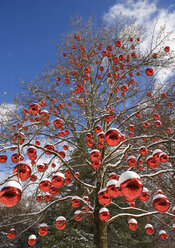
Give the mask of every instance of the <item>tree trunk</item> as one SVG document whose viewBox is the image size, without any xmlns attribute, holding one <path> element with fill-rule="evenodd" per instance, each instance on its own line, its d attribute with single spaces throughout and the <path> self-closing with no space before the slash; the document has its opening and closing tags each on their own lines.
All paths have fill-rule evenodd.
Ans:
<svg viewBox="0 0 175 248">
<path fill-rule="evenodd" d="M 99 211 L 102 206 L 100 205 L 98 201 L 98 197 L 96 193 L 95 207 L 94 212 L 94 248 L 106 248 L 108 247 L 107 240 L 107 226 L 106 222 L 100 220 L 99 215 Z"/>
<path fill-rule="evenodd" d="M 107 240 L 107 225 L 104 221 L 103 223 L 100 219 L 94 221 L 94 248 L 106 248 L 108 247 Z"/>
</svg>

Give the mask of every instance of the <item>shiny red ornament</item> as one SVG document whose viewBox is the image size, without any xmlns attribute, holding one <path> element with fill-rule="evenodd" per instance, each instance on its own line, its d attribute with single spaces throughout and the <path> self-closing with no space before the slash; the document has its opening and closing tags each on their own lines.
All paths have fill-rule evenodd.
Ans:
<svg viewBox="0 0 175 248">
<path fill-rule="evenodd" d="M 33 234 L 29 236 L 28 241 L 28 245 L 31 246 L 35 245 L 36 243 L 36 236 Z"/>
<path fill-rule="evenodd" d="M 129 129 L 128 127 L 129 131 L 133 131 L 134 129 L 134 125 L 129 125 Z"/>
<path fill-rule="evenodd" d="M 118 48 L 119 47 L 123 44 L 122 43 L 119 39 L 118 42 L 117 40 L 115 44 Z"/>
<path fill-rule="evenodd" d="M 143 128 L 149 128 L 150 127 L 150 123 L 146 121 L 143 123 Z"/>
<path fill-rule="evenodd" d="M 49 118 L 49 112 L 46 110 L 42 110 L 40 113 L 40 119 L 44 121 L 47 121 Z"/>
<path fill-rule="evenodd" d="M 29 147 L 27 150 L 27 155 L 30 157 L 28 158 L 35 156 L 36 154 L 36 149 L 33 147 Z"/>
<path fill-rule="evenodd" d="M 96 170 L 100 169 L 101 165 L 101 162 L 100 161 L 96 161 L 91 163 L 92 168 Z"/>
<path fill-rule="evenodd" d="M 127 164 L 131 167 L 136 167 L 137 165 L 137 160 L 135 156 L 131 155 L 132 156 L 128 156 L 127 160 Z"/>
<path fill-rule="evenodd" d="M 19 161 L 23 161 L 24 158 L 22 154 L 20 155 L 17 153 L 16 153 L 12 155 L 11 158 L 12 162 L 16 164 L 17 163 L 19 163 Z"/>
<path fill-rule="evenodd" d="M 110 217 L 110 213 L 108 209 L 106 208 L 101 208 L 99 212 L 99 217 L 101 221 L 108 221 Z"/>
<path fill-rule="evenodd" d="M 172 130 L 171 128 L 167 128 L 166 132 L 169 134 L 173 131 Z"/>
<path fill-rule="evenodd" d="M 80 177 L 80 173 L 79 172 L 75 172 L 75 177 L 78 178 Z"/>
<path fill-rule="evenodd" d="M 113 180 L 108 181 L 106 187 L 107 187 L 107 191 L 109 195 L 113 198 L 117 197 L 118 195 L 118 190 L 116 186 L 117 184 L 118 186 L 118 181 L 113 179 Z"/>
<path fill-rule="evenodd" d="M 86 134 L 86 140 L 90 141 L 91 139 L 92 141 L 92 135 L 93 134 L 90 133 Z"/>
<path fill-rule="evenodd" d="M 46 103 L 45 99 L 39 99 L 38 104 L 43 107 L 47 104 Z"/>
<path fill-rule="evenodd" d="M 104 143 L 103 142 L 99 142 L 98 144 L 98 148 L 101 149 L 104 147 Z"/>
<path fill-rule="evenodd" d="M 11 239 L 15 238 L 16 234 L 14 227 L 13 229 L 12 227 L 8 233 L 8 235 L 7 235 L 9 239 Z"/>
<path fill-rule="evenodd" d="M 46 178 L 44 180 L 43 178 L 39 185 L 39 187 L 42 192 L 46 192 L 50 190 L 51 186 L 51 184 L 50 179 Z"/>
<path fill-rule="evenodd" d="M 34 174 L 30 176 L 30 181 L 35 182 L 37 180 L 37 176 Z"/>
<path fill-rule="evenodd" d="M 46 171 L 47 167 L 48 169 L 48 166 L 45 162 L 44 164 L 41 164 L 37 165 L 37 169 L 39 172 L 43 172 Z"/>
<path fill-rule="evenodd" d="M 149 201 L 148 200 L 150 196 L 149 192 L 147 188 L 143 187 L 142 193 L 140 194 L 139 199 L 143 202 Z"/>
<path fill-rule="evenodd" d="M 109 180 L 113 180 L 111 179 L 118 180 L 119 178 L 119 177 L 115 172 L 111 172 L 109 175 Z"/>
<path fill-rule="evenodd" d="M 22 180 L 20 181 L 25 181 L 30 177 L 31 173 L 31 168 L 26 162 L 22 163 L 24 162 L 21 162 L 19 163 L 15 166 L 13 170 L 13 174 L 16 174 L 17 172 L 17 176 Z"/>
<path fill-rule="evenodd" d="M 105 139 L 106 143 L 110 146 L 115 146 L 119 145 L 119 144 L 121 141 L 121 135 L 118 129 L 112 128 L 108 130 L 105 134 Z"/>
<path fill-rule="evenodd" d="M 98 192 L 98 200 L 101 205 L 105 206 L 106 204 L 106 206 L 110 204 L 112 200 L 112 198 L 108 193 L 106 188 L 102 189 Z"/>
<path fill-rule="evenodd" d="M 136 220 L 132 218 L 130 220 L 129 218 L 128 224 L 129 228 L 133 231 L 135 231 L 137 229 L 138 225 Z"/>
<path fill-rule="evenodd" d="M 47 202 L 51 201 L 52 197 L 50 194 L 47 194 L 44 196 L 44 200 Z"/>
<path fill-rule="evenodd" d="M 42 195 L 38 195 L 37 197 L 36 195 L 36 201 L 38 202 L 42 202 L 43 198 L 43 196 Z"/>
<path fill-rule="evenodd" d="M 104 132 L 100 132 L 98 135 L 98 141 L 100 142 L 104 142 L 105 140 L 105 133 Z"/>
<path fill-rule="evenodd" d="M 161 125 L 162 127 L 162 125 L 161 121 L 158 120 L 154 123 L 155 127 L 159 128 Z"/>
<path fill-rule="evenodd" d="M 153 157 L 156 161 L 158 164 L 160 161 L 160 157 L 159 156 L 162 152 L 163 151 L 159 149 L 155 149 L 153 152 Z"/>
<path fill-rule="evenodd" d="M 158 167 L 159 165 L 159 163 L 157 162 L 155 158 L 150 155 L 151 156 L 148 156 L 146 160 L 148 168 L 149 168 L 153 169 Z"/>
<path fill-rule="evenodd" d="M 15 176 L 13 177 L 3 184 L 0 193 L 0 203 L 5 206 L 8 207 L 12 207 L 16 205 L 20 200 L 21 198 L 22 190 L 20 182 L 20 179 L 19 179 Z"/>
<path fill-rule="evenodd" d="M 38 230 L 38 234 L 41 236 L 46 236 L 48 232 L 48 225 L 45 223 L 43 223 L 39 225 Z"/>
<path fill-rule="evenodd" d="M 7 156 L 5 155 L 0 155 L 0 163 L 6 163 L 7 161 Z"/>
<path fill-rule="evenodd" d="M 94 142 L 93 140 L 89 140 L 87 144 L 89 148 L 90 147 L 93 147 L 95 143 Z"/>
<path fill-rule="evenodd" d="M 144 146 L 142 146 L 141 148 L 140 146 L 139 153 L 143 156 L 144 156 L 148 153 L 148 149 Z"/>
<path fill-rule="evenodd" d="M 146 224 L 145 226 L 145 230 L 148 235 L 152 235 L 154 232 L 155 231 L 153 226 L 150 224 Z"/>
<path fill-rule="evenodd" d="M 61 128 L 63 125 L 63 121 L 61 119 L 57 118 L 58 119 L 55 119 L 53 123 L 56 129 L 57 128 Z"/>
<path fill-rule="evenodd" d="M 54 187 L 51 187 L 49 191 L 50 195 L 54 196 L 58 195 L 59 191 L 59 189 Z"/>
<path fill-rule="evenodd" d="M 165 163 L 168 162 L 169 158 L 167 154 L 165 153 L 160 153 L 159 155 L 160 161 L 161 163 Z"/>
<path fill-rule="evenodd" d="M 24 135 L 21 131 L 20 133 L 16 133 L 13 137 L 12 139 L 14 143 L 17 143 L 15 144 L 19 143 L 19 145 L 22 145 L 24 143 L 25 137 L 24 139 Z"/>
<path fill-rule="evenodd" d="M 140 196 L 141 193 L 143 189 L 143 184 L 138 174 L 132 171 L 127 171 L 123 173 L 122 173 L 119 179 L 120 187 L 123 194 L 126 197 L 134 199 Z"/>
<path fill-rule="evenodd" d="M 74 213 L 74 219 L 77 221 L 81 221 L 83 217 L 83 215 L 82 211 L 78 210 L 77 209 Z"/>
<path fill-rule="evenodd" d="M 66 178 L 65 180 L 65 184 L 69 185 L 70 183 L 71 185 L 72 179 L 73 178 Z"/>
<path fill-rule="evenodd" d="M 160 115 L 156 113 L 153 115 L 154 120 L 158 120 L 160 117 Z"/>
<path fill-rule="evenodd" d="M 40 114 L 41 110 L 41 106 L 37 103 L 33 103 L 35 104 L 31 104 L 29 107 L 29 112 L 32 113 L 30 114 L 35 116 L 39 114 Z"/>
<path fill-rule="evenodd" d="M 90 158 L 92 162 L 96 162 L 100 161 L 101 157 L 101 154 L 99 150 L 95 149 L 93 150 L 92 150 L 90 154 Z"/>
<path fill-rule="evenodd" d="M 95 130 L 96 133 L 98 133 L 102 132 L 102 127 L 100 126 L 96 126 L 94 130 Z"/>
<path fill-rule="evenodd" d="M 80 202 L 81 202 L 79 197 L 77 196 L 73 197 L 72 198 L 72 206 L 76 208 L 80 206 Z"/>
<path fill-rule="evenodd" d="M 154 72 L 155 71 L 151 68 L 147 68 L 146 70 L 146 74 L 149 76 L 153 76 Z"/>
<path fill-rule="evenodd" d="M 56 228 L 60 230 L 63 230 L 66 226 L 66 218 L 62 216 L 58 216 L 60 217 L 57 217 L 56 222 Z"/>
<path fill-rule="evenodd" d="M 167 235 L 166 231 L 162 230 L 160 230 L 159 233 L 160 238 L 163 240 L 167 239 Z"/>
<path fill-rule="evenodd" d="M 167 45 L 164 49 L 164 50 L 167 54 L 170 50 L 170 47 L 168 46 Z"/>
<path fill-rule="evenodd" d="M 43 147 L 48 150 L 52 151 L 56 150 L 54 148 L 54 145 L 50 143 L 47 144 Z M 52 154 L 50 152 L 46 151 L 44 152 L 48 155 Z"/>
<path fill-rule="evenodd" d="M 154 207 L 157 211 L 162 213 L 167 212 L 170 207 L 170 203 L 166 196 L 165 196 L 162 194 L 156 194 L 153 198 L 153 205 Z"/>
</svg>

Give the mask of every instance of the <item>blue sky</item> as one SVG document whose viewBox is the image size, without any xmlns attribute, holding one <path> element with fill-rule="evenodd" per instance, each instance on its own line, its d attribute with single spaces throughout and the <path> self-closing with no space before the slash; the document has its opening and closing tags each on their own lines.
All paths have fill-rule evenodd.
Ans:
<svg viewBox="0 0 175 248">
<path fill-rule="evenodd" d="M 86 1 L 82 0 L 0 0 L 0 71 L 0 103 L 2 103 L 3 97 L 3 92 L 7 93 L 5 97 L 6 102 L 11 102 L 14 95 L 20 90 L 19 83 L 20 80 L 28 81 L 32 77 L 38 74 L 48 62 L 54 62 L 55 56 L 55 45 L 58 40 L 59 34 L 70 30 L 70 17 L 78 14 L 86 20 L 90 15 L 94 15 L 97 19 L 109 12 L 110 8 L 116 4 L 122 3 L 124 1 L 108 0 L 90 0 Z M 158 9 L 164 8 L 165 12 L 169 8 L 169 14 L 175 11 L 173 0 L 166 2 L 161 0 L 156 3 L 156 8 L 154 15 Z M 126 0 L 127 4 L 129 5 L 131 1 L 133 5 L 138 1 Z M 143 6 L 142 9 L 148 6 L 148 1 L 144 0 L 147 5 Z"/>
</svg>

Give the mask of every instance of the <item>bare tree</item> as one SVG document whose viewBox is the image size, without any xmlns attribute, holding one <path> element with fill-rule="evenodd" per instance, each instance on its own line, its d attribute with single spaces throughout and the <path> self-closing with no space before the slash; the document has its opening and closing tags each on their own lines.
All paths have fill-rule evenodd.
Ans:
<svg viewBox="0 0 175 248">
<path fill-rule="evenodd" d="M 134 231 L 138 228 L 137 219 L 148 217 L 148 223 L 145 228 L 147 234 L 153 234 L 155 228 L 164 241 L 168 236 L 173 240 L 174 195 L 174 143 L 175 139 L 173 123 L 174 119 L 174 111 L 172 93 L 174 89 L 174 78 L 157 83 L 157 77 L 165 69 L 174 69 L 174 55 L 167 43 L 171 33 L 165 33 L 165 26 L 161 30 L 157 37 L 153 37 L 149 47 L 145 49 L 142 45 L 143 30 L 123 18 L 110 27 L 102 23 L 98 25 L 90 19 L 85 25 L 79 18 L 73 21 L 73 32 L 64 36 L 62 44 L 58 45 L 56 63 L 48 66 L 36 81 L 31 81 L 23 84 L 25 91 L 20 97 L 18 103 L 25 107 L 24 112 L 16 111 L 11 111 L 14 117 L 9 125 L 2 131 L 0 163 L 10 163 L 10 157 L 13 165 L 13 174 L 1 183 L 0 202 L 7 207 L 12 207 L 18 203 L 25 192 L 32 193 L 31 205 L 35 199 L 40 202 L 44 199 L 46 203 L 42 203 L 37 211 L 18 214 L 4 220 L 1 226 L 9 224 L 18 217 L 21 224 L 25 221 L 25 228 L 21 232 L 39 224 L 39 236 L 46 236 L 49 226 L 43 222 L 49 208 L 68 202 L 76 209 L 74 216 L 57 216 L 56 223 L 56 228 L 61 230 L 65 228 L 73 217 L 78 221 L 91 216 L 94 226 L 94 248 L 108 248 L 107 226 L 112 222 L 127 216 L 129 228 Z M 36 236 L 30 236 L 28 243 L 33 246 L 36 241 Z M 163 109 L 169 110 L 169 122 L 165 120 Z M 81 172 L 87 170 L 86 177 L 81 178 Z M 70 195 L 70 187 L 75 188 L 75 193 Z M 115 208 L 116 212 L 111 215 L 110 208 Z M 86 143 L 82 142 L 82 137 L 86 138 Z M 156 226 L 150 225 L 149 220 Z M 29 224 L 26 228 L 26 219 Z"/>
</svg>

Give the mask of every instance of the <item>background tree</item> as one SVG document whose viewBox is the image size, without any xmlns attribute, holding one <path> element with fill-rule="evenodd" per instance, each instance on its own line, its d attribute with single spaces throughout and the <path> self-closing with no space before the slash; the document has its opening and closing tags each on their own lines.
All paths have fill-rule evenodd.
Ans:
<svg viewBox="0 0 175 248">
<path fill-rule="evenodd" d="M 153 234 L 156 228 L 155 238 L 160 234 L 161 240 L 166 240 L 168 234 L 170 240 L 174 243 L 173 225 L 174 207 L 174 196 L 172 192 L 174 188 L 174 132 L 172 124 L 173 120 L 173 104 L 172 93 L 174 89 L 174 80 L 170 79 L 157 85 L 157 75 L 167 68 L 174 68 L 174 55 L 167 43 L 170 33 L 165 33 L 166 29 L 163 27 L 157 37 L 153 37 L 149 47 L 144 49 L 141 38 L 142 30 L 126 20 L 122 18 L 112 26 L 94 23 L 91 19 L 85 24 L 79 19 L 74 20 L 72 33 L 64 35 L 62 45 L 58 44 L 57 59 L 55 64 L 49 65 L 36 81 L 23 82 L 24 92 L 20 97 L 18 102 L 24 107 L 12 112 L 14 118 L 3 128 L 0 160 L 9 164 L 12 159 L 13 174 L 1 183 L 0 202 L 7 207 L 12 207 L 18 203 L 22 195 L 26 192 L 32 193 L 31 206 L 35 201 L 35 197 L 40 204 L 40 209 L 35 211 L 12 216 L 4 221 L 8 225 L 19 217 L 23 231 L 42 223 L 39 227 L 39 236 L 46 236 L 48 229 L 53 232 L 53 225 L 60 229 L 74 226 L 73 219 L 77 221 L 86 220 L 81 224 L 82 231 L 78 234 L 84 244 L 88 246 L 88 241 L 93 239 L 94 248 L 108 248 L 107 230 L 112 222 L 117 224 L 120 219 L 124 220 L 131 230 L 135 231 L 141 222 L 143 226 L 149 223 L 155 224 L 146 226 L 147 234 Z M 64 247 L 66 240 L 61 238 L 58 234 L 59 247 Z M 169 112 L 169 124 L 165 119 L 163 115 L 167 107 Z M 30 245 L 35 244 L 35 236 L 28 240 Z M 73 247 L 77 247 L 74 240 L 67 240 Z M 50 245 L 49 236 L 47 242 L 41 241 L 42 245 Z M 93 223 L 86 229 L 84 224 L 89 222 Z M 27 221 L 24 228 L 22 218 Z M 122 245 L 116 241 L 115 247 Z M 128 231 L 123 234 L 129 237 Z M 23 182 L 21 190 L 20 178 Z M 88 230 L 87 236 L 83 230 Z M 44 199 L 46 203 L 40 203 Z"/>
</svg>

